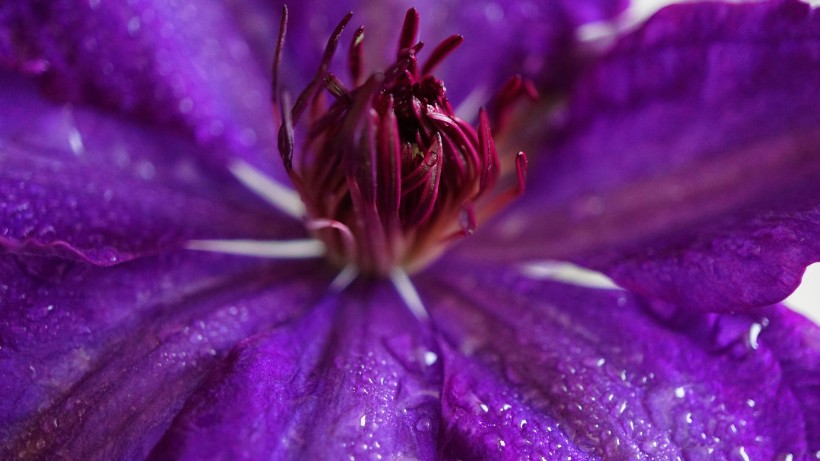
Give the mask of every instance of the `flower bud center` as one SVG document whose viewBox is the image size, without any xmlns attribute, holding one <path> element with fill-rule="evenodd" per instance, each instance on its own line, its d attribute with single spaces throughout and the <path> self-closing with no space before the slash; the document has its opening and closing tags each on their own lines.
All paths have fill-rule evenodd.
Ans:
<svg viewBox="0 0 820 461">
<path fill-rule="evenodd" d="M 412 8 L 406 15 L 400 38 L 396 61 L 386 69 L 365 79 L 361 75 L 363 27 L 356 31 L 349 52 L 349 65 L 355 87 L 350 90 L 328 69 L 342 30 L 351 17 L 347 15 L 331 37 L 322 63 L 315 77 L 291 107 L 287 94 L 283 94 L 281 104 L 283 124 L 280 130 L 279 147 L 286 167 L 306 207 L 308 228 L 325 243 L 331 260 L 341 265 L 353 264 L 362 272 L 385 276 L 397 265 L 411 271 L 423 266 L 440 253 L 453 240 L 473 233 L 478 217 L 498 208 L 500 199 L 505 202 L 517 193 L 499 195 L 488 201 L 483 199 L 499 179 L 500 167 L 486 112 L 481 110 L 477 129 L 456 115 L 447 99 L 444 83 L 432 75 L 433 69 L 462 42 L 462 36 L 454 35 L 440 43 L 420 69 L 417 56 L 424 45 L 417 41 L 418 13 Z M 294 160 L 294 128 L 304 113 L 307 118 L 304 143 Z M 516 160 L 519 178 L 518 193 L 522 191 L 526 157 L 520 152 Z"/>
</svg>

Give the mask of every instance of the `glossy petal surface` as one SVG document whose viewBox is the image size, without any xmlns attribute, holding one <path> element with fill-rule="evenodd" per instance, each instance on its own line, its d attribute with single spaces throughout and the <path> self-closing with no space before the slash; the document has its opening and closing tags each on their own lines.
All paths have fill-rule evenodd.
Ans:
<svg viewBox="0 0 820 461">
<path fill-rule="evenodd" d="M 82 259 L 104 265 L 112 264 L 166 248 L 178 248 L 187 238 L 255 238 L 304 234 L 298 223 L 285 220 L 242 187 L 225 172 L 208 171 L 196 160 L 201 147 L 161 130 L 145 127 L 127 120 L 106 117 L 98 112 L 43 101 L 30 84 L 20 77 L 5 75 L 0 80 L 6 90 L 0 94 L 0 109 L 6 118 L 0 129 L 0 247 L 17 252 L 55 255 Z M 224 184 L 214 187 L 216 181 Z"/>
<path fill-rule="evenodd" d="M 100 268 L 81 263 L 5 255 L 0 262 L 2 301 L 0 308 L 0 359 L 5 377 L 0 382 L 3 397 L 0 407 L 0 457 L 7 459 L 144 459 L 196 385 L 219 360 L 240 340 L 285 322 L 307 306 L 312 305 L 328 282 L 320 267 L 294 263 L 277 267 L 254 260 L 187 253 L 123 264 L 113 268 Z"/>
<path fill-rule="evenodd" d="M 820 229 L 820 156 L 816 150 L 820 136 L 820 90 L 813 82 L 820 78 L 820 17 L 806 4 L 791 1 L 770 3 L 680 5 L 663 10 L 636 33 L 626 37 L 578 82 L 565 113 L 565 121 L 530 176 L 531 192 L 480 245 L 499 247 L 485 255 L 495 258 L 570 258 L 611 274 L 624 287 L 699 309 L 721 311 L 778 302 L 796 287 L 805 266 L 820 259 L 820 245 L 814 237 Z"/>
<path fill-rule="evenodd" d="M 664 459 L 684 455 L 692 459 L 772 458 L 792 453 L 797 459 L 820 448 L 813 411 L 818 388 L 818 329 L 783 308 L 767 308 L 753 315 L 694 314 L 643 301 L 620 291 L 600 291 L 528 279 L 514 269 L 452 262 L 445 273 L 434 268 L 417 282 L 434 318 L 434 337 L 398 301 L 388 285 L 360 284 L 345 295 L 327 295 L 328 272 L 311 265 L 260 266 L 241 259 L 184 254 L 102 268 L 77 263 L 9 256 L 3 258 L 3 305 L 1 362 L 13 379 L 3 382 L 4 453 L 22 453 L 22 459 L 57 455 L 83 459 L 132 458 L 177 459 L 250 459 L 387 455 L 399 453 L 423 459 L 517 459 L 521 456 L 572 456 L 577 459 Z"/>
<path fill-rule="evenodd" d="M 813 411 L 818 387 L 818 330 L 784 308 L 772 307 L 744 316 L 694 314 L 681 309 L 664 309 L 620 291 L 595 290 L 529 279 L 514 270 L 505 270 L 495 266 L 463 268 L 449 263 L 447 276 L 434 270 L 420 281 L 444 339 L 444 385 L 442 393 L 442 451 L 451 459 L 573 458 L 580 459 L 733 459 L 747 455 L 751 459 L 771 459 L 791 453 L 798 460 L 819 448 Z"/>
<path fill-rule="evenodd" d="M 575 45 L 576 25 L 618 14 L 623 0 L 539 2 L 423 2 L 419 5 L 426 51 L 447 33 L 461 32 L 483 46 L 461 49 L 462 61 L 440 68 L 456 102 L 474 91 L 482 97 L 512 71 L 528 73 L 549 89 L 573 88 L 568 104 L 555 123 L 532 114 L 534 129 L 553 134 L 530 173 L 529 195 L 480 238 L 465 239 L 463 249 L 449 254 L 413 278 L 432 320 L 415 319 L 388 282 L 362 277 L 340 294 L 327 290 L 337 270 L 320 261 L 273 261 L 177 251 L 190 238 L 292 238 L 306 235 L 299 222 L 284 219 L 240 186 L 225 170 L 225 161 L 237 157 L 270 163 L 273 151 L 266 78 L 279 2 L 141 0 L 124 2 L 66 0 L 54 2 L 11 2 L 0 6 L 0 66 L 17 73 L 0 75 L 0 392 L 0 458 L 5 459 L 509 459 L 801 459 L 820 456 L 820 332 L 817 326 L 776 305 L 732 314 L 718 313 L 777 301 L 795 285 L 802 266 L 819 258 L 820 136 L 818 20 L 808 6 L 788 0 L 747 5 L 701 4 L 668 8 L 574 80 L 585 57 Z M 367 25 L 368 60 L 378 67 L 380 48 L 392 53 L 403 2 L 310 2 L 294 5 L 282 77 L 293 90 L 312 72 L 329 30 L 350 6 Z M 594 290 L 531 278 L 511 263 L 533 258 L 566 258 L 605 270 L 631 291 Z"/>
<path fill-rule="evenodd" d="M 259 154 L 259 146 L 271 146 L 273 131 L 270 127 L 268 64 L 261 66 L 252 54 L 231 13 L 222 2 L 210 1 L 192 3 L 163 0 L 144 0 L 129 2 L 64 0 L 55 2 L 12 2 L 0 7 L 0 63 L 39 75 L 46 91 L 59 101 L 81 102 L 134 115 L 155 124 L 170 124 L 182 129 L 197 140 L 213 142 L 249 156 Z M 210 152 L 218 159 L 225 149 Z"/>
<path fill-rule="evenodd" d="M 319 459 L 408 457 L 418 459 L 434 459 L 439 417 L 438 391 L 440 371 L 429 344 L 425 344 L 423 328 L 399 302 L 391 287 L 385 284 L 372 292 L 355 289 L 349 294 L 333 296 L 306 316 L 284 328 L 250 338 L 239 345 L 221 366 L 215 370 L 181 411 L 163 440 L 152 453 L 152 459 Z"/>
</svg>

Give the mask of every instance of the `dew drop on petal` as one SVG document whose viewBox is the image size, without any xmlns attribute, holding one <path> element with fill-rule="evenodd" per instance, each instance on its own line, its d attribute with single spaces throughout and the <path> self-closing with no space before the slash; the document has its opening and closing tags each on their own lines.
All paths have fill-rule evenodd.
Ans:
<svg viewBox="0 0 820 461">
<path fill-rule="evenodd" d="M 432 426 L 432 424 L 429 418 L 420 418 L 416 423 L 415 428 L 420 432 L 427 432 L 431 430 Z"/>
</svg>

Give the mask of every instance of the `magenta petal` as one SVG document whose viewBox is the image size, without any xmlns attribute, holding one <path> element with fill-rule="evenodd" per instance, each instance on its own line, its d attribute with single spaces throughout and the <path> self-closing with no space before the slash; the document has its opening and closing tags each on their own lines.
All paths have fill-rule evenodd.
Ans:
<svg viewBox="0 0 820 461">
<path fill-rule="evenodd" d="M 162 0 L 150 0 L 135 2 L 72 0 L 50 2 L 11 2 L 0 7 L 0 63 L 39 75 L 49 94 L 61 101 L 83 102 L 135 115 L 157 124 L 172 124 L 187 131 L 201 141 L 225 140 L 235 153 L 259 145 L 273 145 L 272 119 L 270 115 L 269 68 L 255 59 L 227 7 L 220 1 L 181 2 Z M 216 155 L 225 153 L 224 149 L 211 152 Z M 277 17 L 265 18 L 275 23 Z"/>
<path fill-rule="evenodd" d="M 275 266 L 253 259 L 220 257 L 191 253 L 137 261 L 110 268 L 100 268 L 81 263 L 38 258 L 3 256 L 0 262 L 0 367 L 3 371 L 0 388 L 0 459 L 143 459 L 158 440 L 180 407 L 210 369 L 240 340 L 283 323 L 314 302 L 330 281 L 329 274 L 315 264 L 292 264 Z"/>
<path fill-rule="evenodd" d="M 565 114 L 566 122 L 529 176 L 531 186 L 526 197 L 481 244 L 487 257 L 571 259 L 605 272 L 626 288 L 701 310 L 725 311 L 778 302 L 796 287 L 805 265 L 820 259 L 820 168 L 817 146 L 820 138 L 820 67 L 820 18 L 807 4 L 787 1 L 739 4 L 705 3 L 678 5 L 661 11 L 639 30 L 625 38 L 578 82 Z"/>
<path fill-rule="evenodd" d="M 250 460 L 267 459 L 339 459 L 344 458 L 391 459 L 395 458 L 434 459 L 439 416 L 438 390 L 440 369 L 430 347 L 423 339 L 422 328 L 400 302 L 389 285 L 383 285 L 370 292 L 355 290 L 350 294 L 333 296 L 305 317 L 278 330 L 252 337 L 241 343 L 190 399 L 152 454 L 153 459 L 195 460 L 200 459 Z"/>
<path fill-rule="evenodd" d="M 783 308 L 775 307 L 740 316 L 692 313 L 684 309 L 658 310 L 623 291 L 595 290 L 533 280 L 498 266 L 460 266 L 448 263 L 446 273 L 437 267 L 419 281 L 444 339 L 444 388 L 442 394 L 443 450 L 450 458 L 469 459 L 560 459 L 569 456 L 585 459 L 742 459 L 772 459 L 789 454 L 801 460 L 820 448 L 817 432 L 817 403 L 820 329 Z"/>
<path fill-rule="evenodd" d="M 298 223 L 286 220 L 247 191 L 225 172 L 206 172 L 197 160 L 201 147 L 161 131 L 148 128 L 123 120 L 106 118 L 95 112 L 47 103 L 20 77 L 0 76 L 0 84 L 6 91 L 0 93 L 0 166 L 0 248 L 23 253 L 47 254 L 82 259 L 98 264 L 109 265 L 169 247 L 179 247 L 188 238 L 253 238 L 304 234 Z"/>
</svg>

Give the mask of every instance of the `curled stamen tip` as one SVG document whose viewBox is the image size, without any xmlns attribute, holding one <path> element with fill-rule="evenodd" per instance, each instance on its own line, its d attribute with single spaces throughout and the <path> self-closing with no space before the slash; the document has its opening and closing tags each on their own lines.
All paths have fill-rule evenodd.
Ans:
<svg viewBox="0 0 820 461">
<path fill-rule="evenodd" d="M 435 45 L 425 63 L 417 57 L 424 44 L 418 40 L 419 12 L 410 7 L 401 28 L 395 61 L 382 72 L 364 74 L 363 28 L 356 29 L 348 48 L 348 68 L 354 84 L 347 87 L 330 69 L 331 60 L 343 30 L 352 17 L 352 12 L 347 14 L 330 35 L 317 72 L 291 108 L 287 94 L 281 94 L 281 125 L 278 142 L 285 167 L 297 186 L 309 212 L 307 227 L 327 246 L 327 257 L 336 264 L 353 266 L 364 273 L 382 276 L 390 275 L 408 306 L 421 318 L 425 311 L 406 274 L 392 269 L 406 267 L 416 270 L 440 253 L 442 243 L 473 234 L 478 223 L 523 192 L 527 160 L 523 151 L 514 158 L 520 187 L 485 195 L 496 183 L 502 167 L 492 138 L 496 108 L 480 110 L 478 127 L 458 117 L 446 97 L 445 84 L 431 72 L 464 41 L 464 35 L 456 34 Z M 519 76 L 506 85 L 494 104 L 502 116 L 508 114 L 510 102 L 526 94 L 528 81 Z M 299 148 L 301 156 L 294 171 L 294 128 L 304 112 L 310 120 Z M 329 101 L 325 90 L 337 98 Z"/>
<path fill-rule="evenodd" d="M 365 26 L 360 26 L 356 31 L 354 34 L 354 43 L 353 41 L 354 46 L 358 46 L 362 41 L 364 37 Z"/>
<path fill-rule="evenodd" d="M 528 164 L 528 160 L 526 154 L 523 152 L 519 152 L 516 156 L 516 168 L 518 187 L 517 193 L 519 196 L 523 194 L 526 188 L 526 180 Z"/>
</svg>

